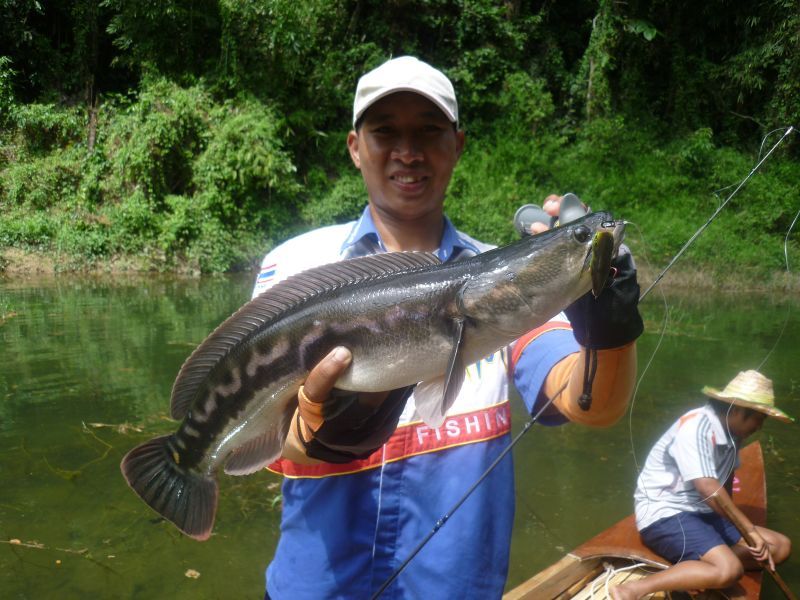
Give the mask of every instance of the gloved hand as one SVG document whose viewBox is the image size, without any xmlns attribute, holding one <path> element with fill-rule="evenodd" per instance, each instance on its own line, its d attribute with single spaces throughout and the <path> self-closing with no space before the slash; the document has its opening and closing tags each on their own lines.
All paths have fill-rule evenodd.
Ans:
<svg viewBox="0 0 800 600">
<path fill-rule="evenodd" d="M 611 263 L 612 273 L 599 297 L 595 299 L 590 292 L 581 297 L 564 310 L 572 324 L 574 337 L 582 347 L 599 350 L 620 347 L 635 340 L 643 332 L 643 322 L 638 310 L 640 291 L 636 276 L 636 270 L 632 255 L 627 247 L 622 245 L 619 250 L 618 255 Z"/>
<path fill-rule="evenodd" d="M 344 463 L 368 456 L 386 442 L 395 430 L 400 416 L 413 390 L 413 386 L 382 393 L 362 394 L 334 389 L 333 384 L 349 365 L 351 360 L 350 352 L 342 348 L 335 350 L 320 362 L 311 372 L 298 394 L 298 413 L 293 427 L 297 427 L 297 436 L 304 446 L 307 456 L 332 463 Z"/>
<path fill-rule="evenodd" d="M 413 386 L 390 391 L 385 399 L 375 408 L 361 402 L 357 393 L 334 390 L 329 398 L 323 404 L 323 423 L 313 434 L 313 438 L 308 441 L 301 437 L 309 457 L 333 463 L 344 463 L 367 457 L 385 443 L 396 429 L 398 421 L 406 402 L 413 390 Z"/>
</svg>

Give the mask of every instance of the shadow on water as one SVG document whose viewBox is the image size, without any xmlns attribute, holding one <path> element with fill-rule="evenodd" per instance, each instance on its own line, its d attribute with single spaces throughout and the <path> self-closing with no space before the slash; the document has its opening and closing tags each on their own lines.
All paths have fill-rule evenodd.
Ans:
<svg viewBox="0 0 800 600">
<path fill-rule="evenodd" d="M 189 540 L 160 520 L 129 491 L 117 468 L 122 455 L 137 443 L 176 428 L 168 416 L 169 391 L 179 367 L 196 345 L 218 324 L 249 298 L 250 276 L 191 279 L 166 277 L 25 279 L 0 282 L 0 530 L 0 586 L 6 598 L 83 597 L 110 598 L 208 598 L 259 597 L 263 589 L 263 571 L 276 545 L 279 524 L 278 479 L 266 472 L 243 478 L 223 477 L 218 518 L 213 538 L 204 544 Z M 789 326 L 763 370 L 775 380 L 777 395 L 790 414 L 800 414 L 798 371 L 800 312 L 784 298 L 706 294 L 668 298 L 670 319 L 657 356 L 642 382 L 631 415 L 610 429 L 595 431 L 578 427 L 534 428 L 515 449 L 517 476 L 517 512 L 509 585 L 517 584 L 632 510 L 631 495 L 636 473 L 633 452 L 640 464 L 657 436 L 683 411 L 703 401 L 699 389 L 706 384 L 722 386 L 736 371 L 758 365 L 777 339 L 789 307 Z M 800 488 L 800 443 L 793 427 L 769 422 L 759 436 L 766 451 L 770 525 L 800 540 L 800 520 L 795 512 Z M 653 295 L 642 308 L 648 328 L 638 347 L 642 369 L 659 340 L 664 308 Z M 791 587 L 800 588 L 800 562 L 795 558 L 780 571 Z M 518 402 L 514 401 L 516 427 L 525 421 Z M 779 597 L 766 582 L 764 598 Z"/>
</svg>

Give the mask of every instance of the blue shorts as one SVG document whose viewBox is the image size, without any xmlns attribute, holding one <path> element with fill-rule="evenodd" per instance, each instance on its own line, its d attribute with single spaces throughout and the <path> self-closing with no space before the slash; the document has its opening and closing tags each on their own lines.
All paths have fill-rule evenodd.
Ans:
<svg viewBox="0 0 800 600">
<path fill-rule="evenodd" d="M 684 512 L 659 520 L 642 530 L 640 534 L 645 545 L 655 552 L 673 563 L 688 560 L 698 560 L 711 549 L 720 545 L 733 546 L 743 537 L 731 522 L 715 513 L 696 513 Z"/>
</svg>

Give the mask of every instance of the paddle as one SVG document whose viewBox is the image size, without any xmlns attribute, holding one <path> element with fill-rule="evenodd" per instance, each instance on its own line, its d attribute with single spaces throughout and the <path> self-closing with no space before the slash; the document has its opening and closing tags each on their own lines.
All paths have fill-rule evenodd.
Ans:
<svg viewBox="0 0 800 600">
<path fill-rule="evenodd" d="M 727 494 L 722 495 L 715 493 L 713 496 L 718 506 L 735 526 L 742 536 L 747 544 L 751 547 L 755 547 L 755 541 L 752 536 L 746 525 L 742 520 L 740 514 Z M 765 571 L 769 573 L 786 597 L 790 600 L 797 600 L 797 598 L 789 588 L 778 572 L 770 566 L 768 561 L 763 561 L 762 565 Z"/>
</svg>

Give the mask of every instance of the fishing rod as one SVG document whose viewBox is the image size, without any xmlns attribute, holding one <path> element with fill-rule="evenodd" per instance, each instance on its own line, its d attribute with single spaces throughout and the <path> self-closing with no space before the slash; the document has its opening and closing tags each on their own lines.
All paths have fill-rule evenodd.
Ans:
<svg viewBox="0 0 800 600">
<path fill-rule="evenodd" d="M 401 564 L 370 598 L 376 600 L 397 578 L 407 567 L 413 559 L 445 524 L 475 490 L 488 476 L 491 472 L 533 426 L 541 415 L 566 388 L 566 383 L 539 411 L 526 422 L 522 429 L 476 481 L 453 506 L 450 510 L 437 520 L 432 529 L 418 544 Z M 655 287 L 686 250 L 704 231 L 768 158 L 795 128 L 790 125 L 782 136 L 754 167 L 710 217 L 690 238 L 640 297 L 641 302 L 654 287 Z M 520 210 L 515 217 L 515 227 L 520 219 Z"/>
<path fill-rule="evenodd" d="M 444 525 L 455 512 L 469 497 L 501 461 L 512 449 L 515 444 L 527 433 L 545 411 L 563 391 L 566 387 L 566 383 L 553 397 L 549 399 L 535 415 L 527 421 L 523 428 L 488 467 L 478 479 L 446 513 L 438 519 L 432 529 L 418 544 L 403 562 L 380 587 L 371 597 L 371 600 L 376 600 L 394 581 L 429 541 Z"/>
</svg>

